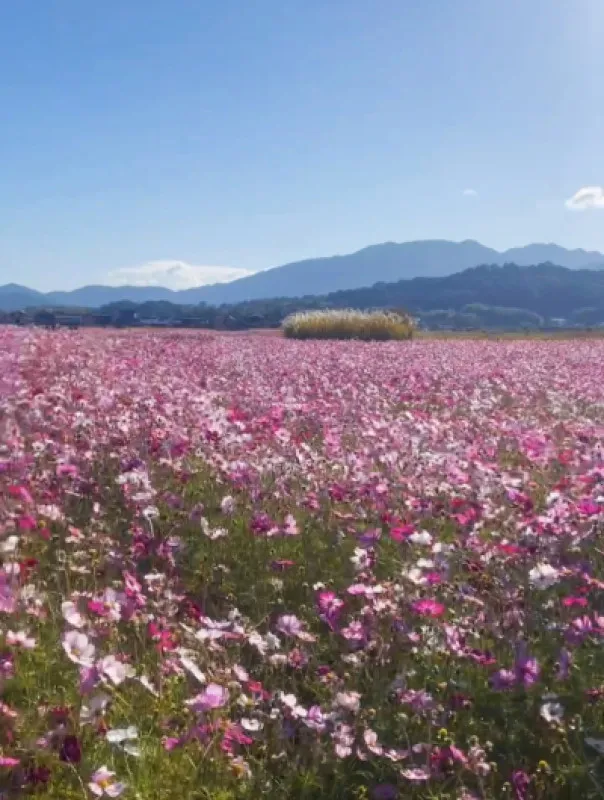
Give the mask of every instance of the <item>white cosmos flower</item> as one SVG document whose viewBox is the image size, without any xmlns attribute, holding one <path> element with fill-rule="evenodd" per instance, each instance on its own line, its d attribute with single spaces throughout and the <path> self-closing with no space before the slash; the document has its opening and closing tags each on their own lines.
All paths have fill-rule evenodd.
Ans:
<svg viewBox="0 0 604 800">
<path fill-rule="evenodd" d="M 559 702 L 546 702 L 541 706 L 540 713 L 541 717 L 548 723 L 558 723 L 562 722 L 564 714 L 564 708 Z"/>
<path fill-rule="evenodd" d="M 119 744 L 127 740 L 134 740 L 138 738 L 138 729 L 134 726 L 129 726 L 126 728 L 118 728 L 107 730 L 106 737 L 107 741 L 114 744 Z"/>
<path fill-rule="evenodd" d="M 182 650 L 179 653 L 180 661 L 181 665 L 194 677 L 202 684 L 206 683 L 206 677 L 192 658 L 188 655 L 186 651 Z"/>
<path fill-rule="evenodd" d="M 0 552 L 4 554 L 9 554 L 15 552 L 19 544 L 20 540 L 18 536 L 14 535 L 9 535 L 5 540 L 0 543 Z"/>
<path fill-rule="evenodd" d="M 112 699 L 109 695 L 102 692 L 100 692 L 90 698 L 87 705 L 82 705 L 80 713 L 80 720 L 81 724 L 91 723 L 96 719 L 97 715 L 102 714 Z"/>
<path fill-rule="evenodd" d="M 431 534 L 427 531 L 423 530 L 422 531 L 413 533 L 408 537 L 408 541 L 414 544 L 427 546 L 432 544 L 433 538 Z"/>
<path fill-rule="evenodd" d="M 260 720 L 252 718 L 241 718 L 241 726 L 245 731 L 250 732 L 256 732 L 261 730 L 264 726 Z"/>
<path fill-rule="evenodd" d="M 407 572 L 403 572 L 403 576 L 407 578 L 410 582 L 416 585 L 423 585 L 428 582 L 420 568 L 416 567 L 411 567 Z"/>
<path fill-rule="evenodd" d="M 546 589 L 556 584 L 559 579 L 559 571 L 547 562 L 539 562 L 535 567 L 530 570 L 529 575 L 530 584 L 534 588 L 541 590 Z"/>
<path fill-rule="evenodd" d="M 145 675 L 141 675 L 137 680 L 153 695 L 156 697 L 160 696 L 158 691 L 155 688 L 148 677 Z"/>
<path fill-rule="evenodd" d="M 138 738 L 138 729 L 134 726 L 129 726 L 126 728 L 107 730 L 106 738 L 110 743 L 118 745 L 123 751 L 135 757 L 139 757 L 141 753 L 138 745 L 133 742 Z"/>
</svg>

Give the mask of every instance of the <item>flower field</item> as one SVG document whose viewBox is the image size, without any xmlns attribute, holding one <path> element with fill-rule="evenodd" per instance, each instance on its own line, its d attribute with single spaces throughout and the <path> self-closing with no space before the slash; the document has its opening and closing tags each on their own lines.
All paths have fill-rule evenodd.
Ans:
<svg viewBox="0 0 604 800">
<path fill-rule="evenodd" d="M 604 341 L 529 341 L 303 342 L 276 337 L 101 331 L 56 332 L 0 327 L 0 798 L 38 797 L 62 799 L 120 797 L 142 800 L 244 800 L 248 798 L 466 799 L 604 798 Z"/>
</svg>

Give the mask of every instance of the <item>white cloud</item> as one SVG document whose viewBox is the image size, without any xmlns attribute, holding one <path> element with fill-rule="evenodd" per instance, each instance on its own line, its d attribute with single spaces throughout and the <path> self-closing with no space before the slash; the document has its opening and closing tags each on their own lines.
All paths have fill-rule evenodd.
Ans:
<svg viewBox="0 0 604 800">
<path fill-rule="evenodd" d="M 566 202 L 567 208 L 575 210 L 581 210 L 601 208 L 604 209 L 604 187 L 600 186 L 582 187 L 570 198 Z"/>
<path fill-rule="evenodd" d="M 463 196 L 468 197 L 474 197 L 478 196 L 478 192 L 474 189 L 470 188 L 467 188 L 463 190 Z"/>
<path fill-rule="evenodd" d="M 160 286 L 175 290 L 179 290 L 197 287 L 203 285 L 228 282 L 252 274 L 247 270 L 239 268 L 219 266 L 194 265 L 183 261 L 167 259 L 147 262 L 141 265 L 115 269 L 109 273 L 107 283 L 114 286 L 132 285 L 137 286 Z"/>
</svg>

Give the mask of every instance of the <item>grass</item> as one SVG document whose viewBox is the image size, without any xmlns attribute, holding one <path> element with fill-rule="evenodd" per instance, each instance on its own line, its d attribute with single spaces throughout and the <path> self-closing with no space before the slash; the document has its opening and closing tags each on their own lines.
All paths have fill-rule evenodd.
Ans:
<svg viewBox="0 0 604 800">
<path fill-rule="evenodd" d="M 384 311 L 363 311 L 351 309 L 333 310 L 302 312 L 291 315 L 284 320 L 282 327 L 284 335 L 289 338 L 300 339 L 354 339 L 366 341 L 409 340 L 413 335 L 413 326 L 411 320 L 402 314 Z"/>
</svg>

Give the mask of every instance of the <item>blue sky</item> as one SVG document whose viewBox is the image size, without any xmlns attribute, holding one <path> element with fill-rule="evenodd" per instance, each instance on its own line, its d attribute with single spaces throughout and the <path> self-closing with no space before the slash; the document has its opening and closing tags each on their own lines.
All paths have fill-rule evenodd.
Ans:
<svg viewBox="0 0 604 800">
<path fill-rule="evenodd" d="M 350 252 L 373 242 L 424 238 L 475 239 L 500 249 L 537 240 L 604 250 L 604 167 L 604 3 L 600 0 L 315 0 L 103 0 L 18 0 L 0 9 L 0 109 L 0 284 L 12 280 L 41 289 L 70 288 L 87 283 L 160 282 L 176 287 L 220 279 L 306 257 Z M 571 209 L 565 203 L 585 186 L 593 190 Z"/>
</svg>

